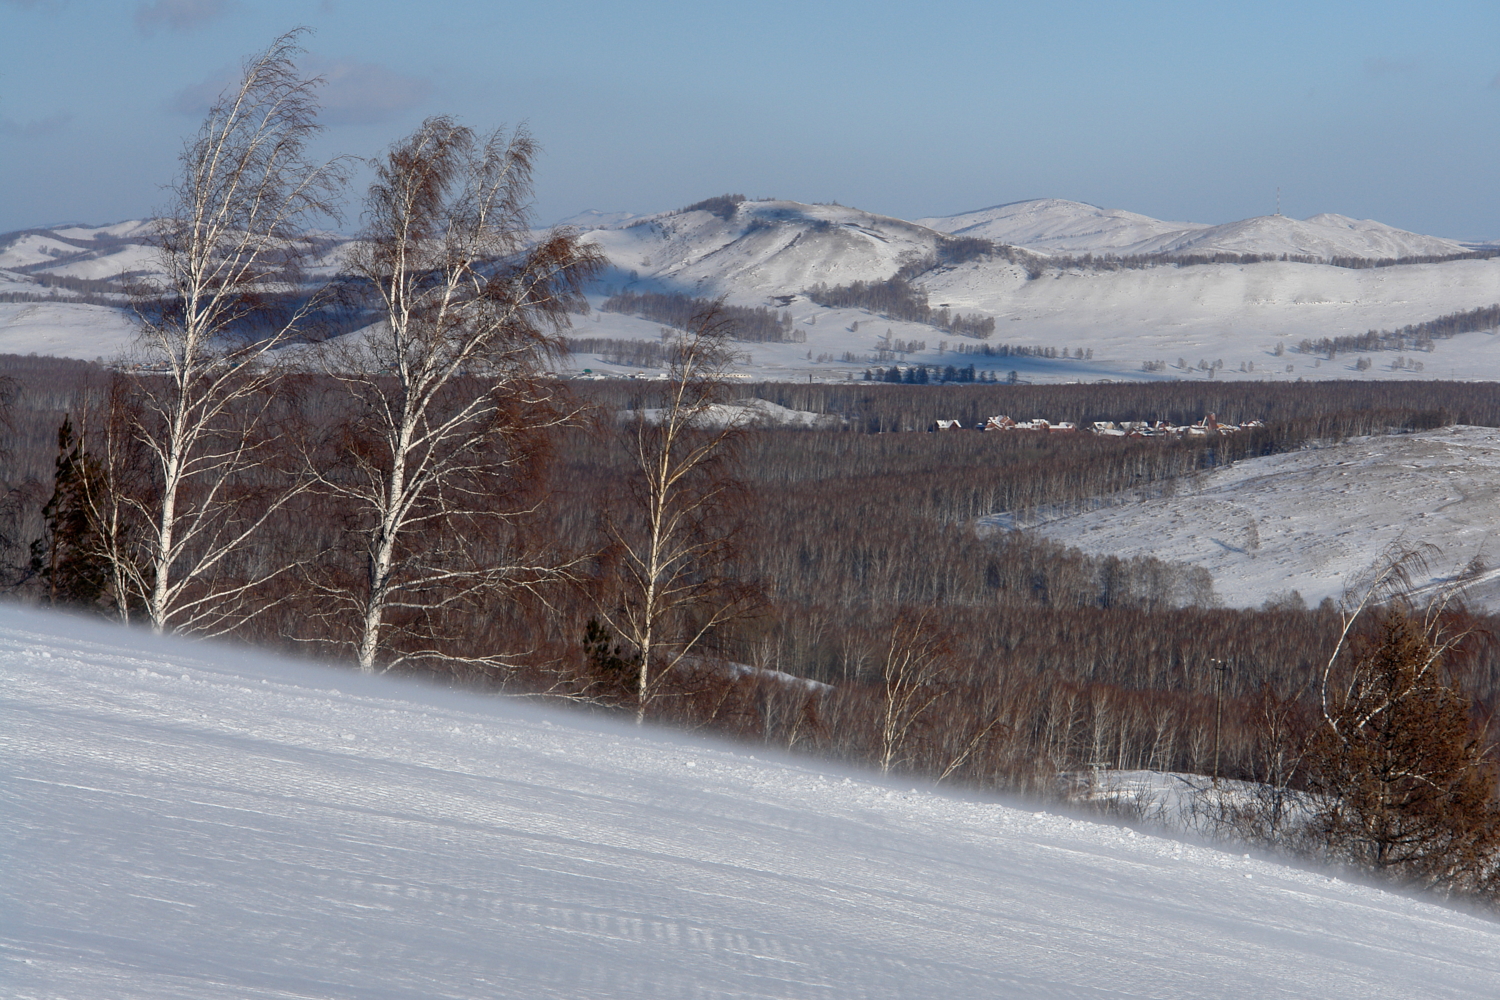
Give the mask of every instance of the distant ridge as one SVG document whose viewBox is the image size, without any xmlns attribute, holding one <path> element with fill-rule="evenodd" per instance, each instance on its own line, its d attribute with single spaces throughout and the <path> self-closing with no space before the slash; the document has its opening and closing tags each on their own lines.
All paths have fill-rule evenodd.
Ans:
<svg viewBox="0 0 1500 1000">
<path fill-rule="evenodd" d="M 951 216 L 920 219 L 919 224 L 950 234 L 985 238 L 1045 253 L 1092 254 L 1188 254 L 1225 253 L 1380 259 L 1441 256 L 1463 253 L 1472 248 L 1457 241 L 1407 232 L 1372 220 L 1359 220 L 1332 213 L 1321 213 L 1302 220 L 1279 215 L 1263 216 L 1216 225 L 1163 221 L 1135 213 L 1059 199 L 1038 199 L 1005 204 Z"/>
</svg>

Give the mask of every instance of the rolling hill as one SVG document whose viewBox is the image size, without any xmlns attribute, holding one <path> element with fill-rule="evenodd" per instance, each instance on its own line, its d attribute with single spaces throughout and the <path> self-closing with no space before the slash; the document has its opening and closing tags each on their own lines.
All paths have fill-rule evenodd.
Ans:
<svg viewBox="0 0 1500 1000">
<path fill-rule="evenodd" d="M 1407 232 L 1370 220 L 1358 220 L 1327 212 L 1299 220 L 1279 215 L 1264 216 L 1217 225 L 1163 221 L 1134 213 L 1057 199 L 1039 199 L 1017 202 L 953 216 L 917 220 L 923 225 L 943 233 L 984 238 L 1045 253 L 1129 255 L 1219 253 L 1289 255 L 1378 259 L 1461 254 L 1468 248 L 1456 241 Z"/>
<path fill-rule="evenodd" d="M 1331 214 L 1296 220 L 1274 215 L 1216 226 L 1176 223 L 1054 199 L 1017 203 L 941 219 L 911 222 L 843 206 L 720 197 L 679 210 L 640 217 L 591 211 L 572 218 L 611 261 L 592 293 L 593 315 L 576 317 L 574 336 L 584 341 L 659 340 L 660 322 L 598 309 L 618 290 L 723 298 L 736 305 L 775 309 L 792 323 L 786 342 L 748 345 L 739 368 L 751 378 L 848 380 L 879 364 L 968 365 L 1036 382 L 1210 377 L 1201 362 L 1218 362 L 1213 378 L 1500 378 L 1500 354 L 1493 331 L 1473 330 L 1413 357 L 1374 358 L 1362 365 L 1357 354 L 1296 353 L 1298 343 L 1397 328 L 1500 303 L 1500 258 L 1354 267 L 1281 259 L 1181 265 L 1171 255 L 1218 253 L 1365 260 L 1463 253 L 1461 244 Z M 123 301 L 110 277 L 152 267 L 141 222 L 92 229 L 75 225 L 0 236 L 0 352 L 112 357 L 130 345 L 132 326 L 115 307 Z M 900 271 L 923 289 L 932 308 L 995 321 L 987 341 L 947 332 L 930 322 L 893 319 L 867 309 L 818 306 L 807 294 L 813 288 L 885 281 Z M 599 373 L 632 374 L 599 347 L 582 347 L 573 364 Z M 1128 268 L 1075 261 L 1082 254 L 1150 254 Z M 341 244 L 331 236 L 319 243 L 322 274 L 336 270 Z M 1022 249 L 999 249 L 981 240 L 1000 241 Z"/>
</svg>

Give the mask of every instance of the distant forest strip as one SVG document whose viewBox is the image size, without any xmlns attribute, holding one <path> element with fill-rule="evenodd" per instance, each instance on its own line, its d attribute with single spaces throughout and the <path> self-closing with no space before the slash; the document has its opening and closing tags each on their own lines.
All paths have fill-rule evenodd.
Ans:
<svg viewBox="0 0 1500 1000">
<path fill-rule="evenodd" d="M 565 340 L 568 351 L 573 354 L 589 354 L 596 355 L 609 364 L 640 368 L 663 368 L 671 358 L 671 352 L 666 344 L 656 341 L 614 338 L 580 338 L 570 337 Z"/>
<path fill-rule="evenodd" d="M 938 253 L 909 263 L 897 275 L 908 280 L 938 267 L 951 267 L 974 259 L 1000 258 L 1025 266 L 1029 278 L 1037 278 L 1045 269 L 1097 271 L 1137 270 L 1165 266 L 1183 267 L 1216 264 L 1246 265 L 1273 262 L 1288 262 L 1325 265 L 1348 269 L 1365 269 L 1471 260 L 1489 260 L 1500 256 L 1500 250 L 1486 249 L 1443 255 L 1413 255 L 1384 258 L 1371 258 L 1343 255 L 1325 257 L 1297 254 L 1213 252 L 1191 253 L 1096 254 L 1044 256 L 1006 244 L 977 237 L 957 237 L 940 244 Z"/>
<path fill-rule="evenodd" d="M 0 302 L 54 302 L 77 303 L 112 306 L 120 306 L 123 302 L 124 287 L 121 280 L 86 279 L 62 275 L 37 274 L 30 276 L 30 282 L 51 290 L 46 293 L 18 291 L 0 293 Z M 128 280 L 129 274 L 120 277 Z"/>
<path fill-rule="evenodd" d="M 1500 251 L 1484 250 L 1442 255 L 1416 255 L 1393 258 L 1369 258 L 1350 256 L 1323 257 L 1297 254 L 1264 254 L 1223 252 L 1176 254 L 1099 255 L 1087 254 L 1080 257 L 1060 257 L 1050 259 L 1055 267 L 1100 271 L 1140 269 L 1158 266 L 1172 266 L 1183 267 L 1210 264 L 1255 264 L 1273 262 L 1288 262 L 1325 265 L 1348 269 L 1366 269 L 1468 260 L 1487 260 L 1500 256 Z"/>
<path fill-rule="evenodd" d="M 1364 334 L 1314 340 L 1304 338 L 1297 347 L 1303 354 L 1324 354 L 1331 360 L 1338 353 L 1377 351 L 1431 350 L 1436 339 L 1449 339 L 1457 334 L 1500 329 L 1500 303 L 1488 306 L 1450 314 L 1418 324 L 1411 324 L 1396 330 L 1371 330 Z"/>
<path fill-rule="evenodd" d="M 883 281 L 856 281 L 850 284 L 831 287 L 821 283 L 805 293 L 812 302 L 826 307 L 863 309 L 896 320 L 925 323 L 954 334 L 984 339 L 992 335 L 995 329 L 994 317 L 951 313 L 946 306 L 935 310 L 929 305 L 926 289 L 899 275 Z"/>
<path fill-rule="evenodd" d="M 685 331 L 710 308 L 716 308 L 719 318 L 730 323 L 732 339 L 749 342 L 792 343 L 805 342 L 805 334 L 794 330 L 790 315 L 767 308 L 735 306 L 676 293 L 637 292 L 623 291 L 608 298 L 601 306 L 602 310 L 638 316 Z"/>
<path fill-rule="evenodd" d="M 0 302 L 11 303 L 53 303 L 86 304 L 119 307 L 122 303 L 120 296 L 108 296 L 88 294 L 59 294 L 55 291 L 45 294 L 34 292 L 0 292 Z"/>
<path fill-rule="evenodd" d="M 893 385 L 878 383 L 751 383 L 726 385 L 726 399 L 763 398 L 785 407 L 842 417 L 847 432 L 882 433 L 925 430 L 938 419 L 961 419 L 967 427 L 997 414 L 1037 416 L 1084 425 L 1096 420 L 1162 421 L 1175 425 L 1192 423 L 1213 412 L 1224 422 L 1241 423 L 1258 418 L 1268 424 L 1256 455 L 1292 449 L 1314 440 L 1333 440 L 1394 430 L 1418 430 L 1451 424 L 1500 427 L 1500 384 L 1432 381 L 1417 382 L 1336 380 L 1295 383 L 1231 383 L 1194 380 L 1153 383 L 1129 382 L 1069 385 Z M 609 409 L 626 409 L 641 389 L 627 380 L 575 384 L 576 393 Z M 1241 435 L 1221 443 L 1237 449 L 1252 438 Z M 1209 464 L 1220 464 L 1236 453 L 1216 451 Z"/>
</svg>

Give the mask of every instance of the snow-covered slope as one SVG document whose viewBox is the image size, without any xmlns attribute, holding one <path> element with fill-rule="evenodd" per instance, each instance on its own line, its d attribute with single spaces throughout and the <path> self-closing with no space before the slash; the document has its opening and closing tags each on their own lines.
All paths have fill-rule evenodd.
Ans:
<svg viewBox="0 0 1500 1000">
<path fill-rule="evenodd" d="M 1331 363 L 1312 355 L 1276 356 L 1276 346 L 1402 326 L 1500 302 L 1500 259 L 1360 269 L 1290 262 L 1153 267 L 1116 271 L 1064 267 L 1035 272 L 1002 257 L 980 258 L 920 275 L 933 306 L 996 319 L 993 342 L 1093 350 L 1090 362 L 950 354 L 977 343 L 922 323 L 896 321 L 861 310 L 820 308 L 798 293 L 816 284 L 885 279 L 903 265 L 934 253 L 942 239 L 936 228 L 1026 244 L 1051 252 L 1239 252 L 1382 257 L 1463 251 L 1460 245 L 1326 214 L 1303 222 L 1275 216 L 1215 227 L 1170 223 L 1069 202 L 1048 200 L 1010 205 L 918 225 L 838 206 L 772 202 L 741 202 L 731 213 L 671 212 L 588 233 L 614 263 L 600 289 L 666 290 L 782 309 L 793 315 L 800 338 L 796 343 L 747 345 L 745 370 L 763 378 L 858 378 L 865 367 L 881 362 L 879 337 L 927 345 L 891 360 L 940 365 L 973 363 L 1033 381 L 1195 377 L 1183 367 L 1143 374 L 1143 361 L 1225 361 L 1218 378 L 1463 377 L 1500 379 L 1500 352 L 1490 350 L 1494 337 L 1475 333 L 1439 345 L 1440 355 L 1356 369 L 1356 357 L 1345 355 Z M 598 313 L 579 324 L 578 336 L 655 340 L 658 325 L 631 317 Z M 577 367 L 619 371 L 596 354 L 580 357 Z"/>
<path fill-rule="evenodd" d="M 2 607 L 0 624 L 0 815 L 4 860 L 0 868 L 0 993 L 23 998 L 485 998 L 844 997 L 1063 998 L 1490 998 L 1500 993 L 1500 924 L 1312 873 L 1036 811 L 883 784 L 803 762 L 546 712 L 535 706 L 455 694 Z"/>
<path fill-rule="evenodd" d="M 945 233 L 981 237 L 1042 252 L 1075 254 L 1228 253 L 1337 257 L 1388 258 L 1449 255 L 1464 252 L 1469 248 L 1455 241 L 1407 232 L 1370 220 L 1358 220 L 1327 212 L 1299 220 L 1279 215 L 1264 216 L 1217 225 L 1163 221 L 1130 212 L 1057 199 L 1040 199 L 1007 204 L 952 216 L 917 220 L 920 224 Z"/>
<path fill-rule="evenodd" d="M 152 254 L 144 244 L 151 227 L 150 221 L 130 221 L 102 227 L 69 226 L 51 230 L 29 230 L 0 235 L 0 272 L 40 273 L 95 280 L 112 280 L 124 273 L 136 272 L 151 265 Z"/>
<path fill-rule="evenodd" d="M 569 226 L 581 230 L 616 228 L 639 218 L 638 214 L 626 212 L 606 212 L 590 209 L 557 221 L 553 225 L 557 227 Z"/>
<path fill-rule="evenodd" d="M 818 283 L 836 284 L 888 278 L 904 263 L 931 254 L 943 236 L 923 226 L 838 205 L 809 205 L 786 201 L 745 201 L 722 215 L 703 210 L 665 213 L 638 220 L 619 228 L 590 231 L 586 237 L 606 251 L 615 269 L 614 282 L 630 271 L 664 288 L 704 295 L 726 295 L 731 301 L 759 305 L 776 296 L 794 295 Z"/>
<path fill-rule="evenodd" d="M 0 302 L 0 353 L 24 354 L 29 353 L 92 360 L 96 358 L 111 359 L 129 349 L 138 338 L 139 329 L 121 309 L 100 305 L 60 302 Z"/>
<path fill-rule="evenodd" d="M 1216 594 L 1231 606 L 1259 606 L 1269 599 L 1296 589 L 1308 604 L 1341 597 L 1394 549 L 1432 546 L 1427 576 L 1415 582 L 1426 592 L 1452 584 L 1473 563 L 1467 598 L 1481 608 L 1500 612 L 1500 553 L 1493 543 L 1500 529 L 1500 430 L 1477 427 L 1452 427 L 1416 434 L 1362 438 L 1332 446 L 1242 461 L 1193 481 L 1182 481 L 1171 497 L 1116 497 L 1118 502 L 1082 513 L 1044 512 L 1036 519 L 994 518 L 996 525 L 1025 527 L 1093 554 L 1142 555 L 1204 566 L 1214 575 Z"/>
<path fill-rule="evenodd" d="M 920 224 L 941 232 L 964 236 L 979 237 L 1038 251 L 1077 254 L 1129 253 L 1152 240 L 1209 228 L 1206 224 L 1167 222 L 1123 210 L 1099 208 L 1090 204 L 1060 199 L 1036 199 L 1005 204 L 952 216 L 919 219 Z"/>
<path fill-rule="evenodd" d="M 1172 236 L 1163 236 L 1144 242 L 1133 252 L 1183 254 L 1224 252 L 1245 254 L 1298 255 L 1318 257 L 1398 258 L 1412 256 L 1441 256 L 1466 252 L 1467 248 L 1455 241 L 1406 232 L 1371 220 L 1358 220 L 1325 212 L 1302 221 L 1279 215 L 1257 217 L 1202 229 L 1196 229 Z"/>
</svg>

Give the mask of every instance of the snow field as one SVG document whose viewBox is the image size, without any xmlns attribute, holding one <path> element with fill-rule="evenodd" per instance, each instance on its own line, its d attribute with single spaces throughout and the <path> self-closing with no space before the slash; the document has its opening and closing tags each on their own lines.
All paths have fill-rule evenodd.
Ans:
<svg viewBox="0 0 1500 1000">
<path fill-rule="evenodd" d="M 1492 997 L 1500 990 L 1500 924 L 1309 872 L 984 799 L 951 797 L 796 760 L 485 698 L 274 659 L 249 651 L 171 640 L 11 607 L 0 607 L 0 825 L 6 862 L 0 870 L 0 974 L 7 996 L 88 998 L 351 997 L 1025 997 L 1029 998 Z"/>
</svg>

